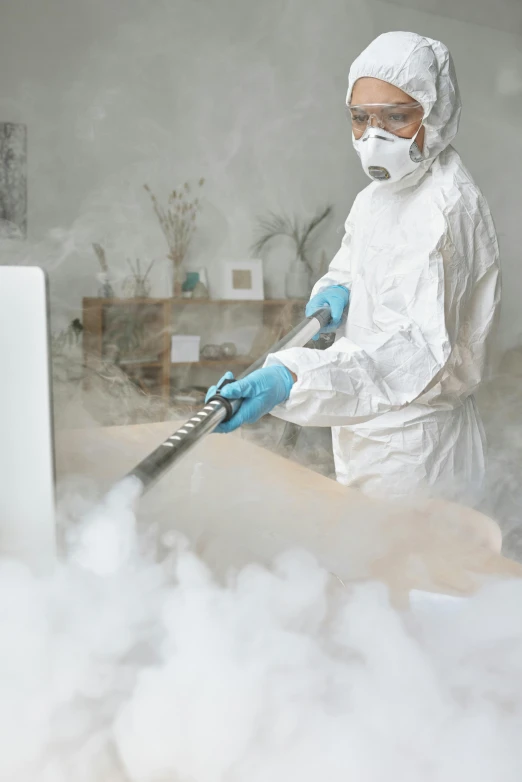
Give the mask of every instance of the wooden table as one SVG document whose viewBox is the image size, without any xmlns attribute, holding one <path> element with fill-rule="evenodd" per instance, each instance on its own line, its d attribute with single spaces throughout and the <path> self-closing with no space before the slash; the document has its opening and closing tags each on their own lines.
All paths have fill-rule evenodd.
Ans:
<svg viewBox="0 0 522 782">
<path fill-rule="evenodd" d="M 522 577 L 522 566 L 501 556 L 501 534 L 496 522 L 473 510 L 437 501 L 405 507 L 374 501 L 306 468 L 260 448 L 236 435 L 210 435 L 143 497 L 139 505 L 140 523 L 157 524 L 161 531 L 177 530 L 186 535 L 200 555 L 219 573 L 253 561 L 268 563 L 280 552 L 298 547 L 311 551 L 328 570 L 345 583 L 376 578 L 387 583 L 396 599 L 401 601 L 411 588 L 457 595 L 473 594 L 488 578 Z M 154 424 L 65 431 L 57 433 L 57 467 L 62 491 L 80 474 L 102 491 L 112 485 L 177 428 L 175 423 Z"/>
</svg>

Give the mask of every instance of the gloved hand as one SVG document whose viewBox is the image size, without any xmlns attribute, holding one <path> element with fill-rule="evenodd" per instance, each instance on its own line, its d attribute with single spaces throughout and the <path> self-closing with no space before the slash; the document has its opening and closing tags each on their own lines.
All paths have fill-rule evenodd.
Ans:
<svg viewBox="0 0 522 782">
<path fill-rule="evenodd" d="M 275 365 L 256 370 L 243 379 L 224 386 L 221 391 L 221 395 L 227 399 L 243 399 L 242 405 L 229 421 L 219 425 L 214 431 L 220 433 L 232 432 L 243 424 L 255 423 L 264 415 L 271 411 L 277 405 L 287 400 L 294 382 L 292 374 L 285 366 Z M 206 400 L 214 396 L 225 380 L 232 380 L 234 376 L 231 372 L 227 372 L 219 382 L 217 386 L 213 386 L 207 391 Z"/>
<path fill-rule="evenodd" d="M 322 328 L 321 330 L 313 339 L 318 341 L 320 333 L 329 333 L 338 329 L 342 320 L 344 311 L 349 304 L 350 296 L 350 292 L 346 287 L 339 285 L 335 285 L 325 289 L 311 298 L 306 307 L 305 313 L 307 317 L 311 316 L 320 308 L 326 306 L 330 307 L 331 313 L 331 319 L 327 326 Z"/>
</svg>

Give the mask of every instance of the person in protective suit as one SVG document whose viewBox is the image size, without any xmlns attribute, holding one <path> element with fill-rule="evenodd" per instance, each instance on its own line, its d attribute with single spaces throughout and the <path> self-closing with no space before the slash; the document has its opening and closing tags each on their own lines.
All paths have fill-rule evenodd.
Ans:
<svg viewBox="0 0 522 782">
<path fill-rule="evenodd" d="M 331 427 L 337 480 L 371 494 L 400 497 L 419 490 L 455 496 L 478 492 L 485 471 L 485 444 L 482 426 L 473 395 L 485 374 L 489 341 L 499 308 L 500 280 L 497 239 L 488 205 L 451 143 L 457 133 L 461 104 L 451 53 L 441 42 L 408 32 L 390 32 L 375 39 L 354 62 L 349 73 L 347 104 L 356 152 L 372 182 L 356 197 L 345 225 L 345 235 L 326 275 L 316 284 L 306 310 L 309 315 L 326 303 L 332 308 L 332 320 L 328 328 L 337 332 L 333 346 L 323 351 L 294 347 L 269 356 L 263 369 L 222 389 L 223 396 L 246 400 L 232 419 L 218 428 L 226 433 L 267 413 L 300 425 Z"/>
</svg>

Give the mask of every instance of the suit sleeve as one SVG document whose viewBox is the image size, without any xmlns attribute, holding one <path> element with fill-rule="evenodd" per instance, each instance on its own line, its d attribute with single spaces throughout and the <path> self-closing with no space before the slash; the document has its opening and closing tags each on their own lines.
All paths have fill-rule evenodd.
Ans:
<svg viewBox="0 0 522 782">
<path fill-rule="evenodd" d="M 351 264 L 352 222 L 355 205 L 346 221 L 345 226 L 345 231 L 340 248 L 332 260 L 329 266 L 328 272 L 315 284 L 310 297 L 333 285 L 342 285 L 350 289 L 352 279 Z"/>
<path fill-rule="evenodd" d="M 345 337 L 338 339 L 332 347 L 323 351 L 300 348 L 288 349 L 268 357 L 266 365 L 283 364 L 297 375 L 297 380 L 286 403 L 275 408 L 273 415 L 300 425 L 321 426 L 341 426 L 364 422 L 390 411 L 399 409 L 413 402 L 437 382 L 454 348 L 473 284 L 466 270 L 466 262 L 459 255 L 445 234 L 433 250 L 426 251 L 409 267 L 380 281 L 380 289 L 373 316 L 377 328 L 366 338 L 364 349 Z"/>
</svg>

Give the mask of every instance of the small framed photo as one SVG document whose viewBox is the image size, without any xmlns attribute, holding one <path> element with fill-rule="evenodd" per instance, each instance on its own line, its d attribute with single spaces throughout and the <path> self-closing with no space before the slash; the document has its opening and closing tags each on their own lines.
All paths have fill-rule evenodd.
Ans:
<svg viewBox="0 0 522 782">
<path fill-rule="evenodd" d="M 245 261 L 225 262 L 224 267 L 224 275 L 223 298 L 233 300 L 264 300 L 263 271 L 263 263 L 261 259 L 254 259 Z"/>
</svg>

